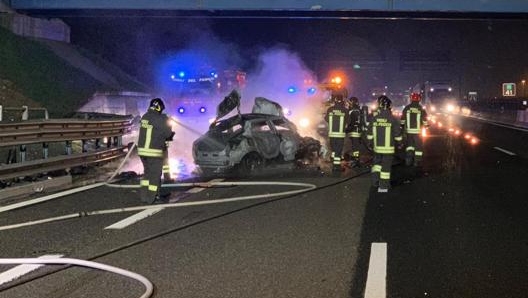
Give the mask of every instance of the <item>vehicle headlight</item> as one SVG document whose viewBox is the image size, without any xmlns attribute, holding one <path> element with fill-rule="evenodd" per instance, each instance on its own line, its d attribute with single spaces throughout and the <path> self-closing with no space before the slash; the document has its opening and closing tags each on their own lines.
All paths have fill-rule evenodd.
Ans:
<svg viewBox="0 0 528 298">
<path fill-rule="evenodd" d="M 460 111 L 460 107 L 458 105 L 451 103 L 447 103 L 445 107 L 445 110 L 449 113 L 458 113 Z"/>
</svg>

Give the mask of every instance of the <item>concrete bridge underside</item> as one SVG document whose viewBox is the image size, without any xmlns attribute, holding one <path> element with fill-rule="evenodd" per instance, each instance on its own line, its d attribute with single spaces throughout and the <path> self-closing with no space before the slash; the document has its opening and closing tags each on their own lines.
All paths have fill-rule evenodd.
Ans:
<svg viewBox="0 0 528 298">
<path fill-rule="evenodd" d="M 254 10 L 281 11 L 285 10 L 290 11 L 382 11 L 396 12 L 400 11 L 429 12 L 466 12 L 511 13 L 528 13 L 528 2 L 524 0 L 467 0 L 463 1 L 431 0 L 358 0 L 354 1 L 332 0 L 269 0 L 265 1 L 243 0 L 115 0 L 89 0 L 0 0 L 15 10 L 58 10 L 101 9 L 160 10 L 224 10 L 247 11 Z"/>
</svg>

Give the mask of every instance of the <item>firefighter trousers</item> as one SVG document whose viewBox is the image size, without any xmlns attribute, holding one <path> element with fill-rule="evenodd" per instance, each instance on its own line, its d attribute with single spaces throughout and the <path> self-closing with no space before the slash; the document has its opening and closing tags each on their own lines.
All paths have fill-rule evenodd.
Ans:
<svg viewBox="0 0 528 298">
<path fill-rule="evenodd" d="M 352 159 L 357 162 L 359 162 L 360 152 L 361 140 L 361 136 L 359 135 L 355 136 L 350 137 L 351 143 L 351 147 Z"/>
<path fill-rule="evenodd" d="M 344 146 L 344 138 L 340 138 L 330 137 L 329 140 L 331 151 L 331 155 L 332 163 L 334 168 L 340 168 L 341 166 L 341 162 Z"/>
<path fill-rule="evenodd" d="M 406 142 L 405 150 L 406 152 L 405 163 L 408 167 L 414 164 L 416 166 L 421 162 L 423 154 L 423 141 L 420 134 L 416 134 L 406 133 Z"/>
<path fill-rule="evenodd" d="M 153 203 L 158 195 L 161 187 L 161 177 L 163 165 L 163 158 L 159 157 L 150 157 L 140 156 L 144 169 L 144 173 L 140 181 L 140 197 L 142 202 L 147 203 Z"/>
<path fill-rule="evenodd" d="M 390 189 L 390 183 L 392 163 L 394 158 L 393 154 L 386 154 L 374 153 L 373 164 L 371 172 L 372 172 L 372 186 L 377 187 L 384 189 Z"/>
</svg>

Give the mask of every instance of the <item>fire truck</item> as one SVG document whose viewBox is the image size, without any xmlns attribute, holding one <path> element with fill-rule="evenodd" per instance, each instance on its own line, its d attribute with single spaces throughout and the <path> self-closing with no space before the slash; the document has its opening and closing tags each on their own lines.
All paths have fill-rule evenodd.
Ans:
<svg viewBox="0 0 528 298">
<path fill-rule="evenodd" d="M 186 70 L 176 69 L 169 74 L 170 81 L 165 88 L 166 97 L 168 100 L 169 113 L 179 116 L 194 117 L 201 116 L 214 117 L 216 106 L 223 98 L 229 92 L 234 89 L 243 89 L 246 83 L 246 73 L 240 70 L 230 69 L 218 71 L 211 67 L 203 67 L 198 69 Z"/>
</svg>

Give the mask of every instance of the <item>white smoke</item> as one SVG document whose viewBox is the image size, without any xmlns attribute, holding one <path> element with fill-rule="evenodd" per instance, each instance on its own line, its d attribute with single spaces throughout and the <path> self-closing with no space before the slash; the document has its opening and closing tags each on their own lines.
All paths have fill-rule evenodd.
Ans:
<svg viewBox="0 0 528 298">
<path fill-rule="evenodd" d="M 321 88 L 316 76 L 314 72 L 308 68 L 299 55 L 283 47 L 276 47 L 262 51 L 259 55 L 255 69 L 247 74 L 248 82 L 246 87 L 242 91 L 242 111 L 251 111 L 252 106 L 256 97 L 264 97 L 280 104 L 287 112 L 285 113 L 287 117 L 299 126 L 302 119 L 308 119 L 310 122 L 310 126 L 300 132 L 304 134 L 316 137 L 315 126 L 321 119 L 323 100 L 328 96 L 327 92 Z"/>
<path fill-rule="evenodd" d="M 320 89 L 314 72 L 310 70 L 297 54 L 283 47 L 277 47 L 261 50 L 250 70 L 242 69 L 237 63 L 242 64 L 240 58 L 244 53 L 239 54 L 233 45 L 224 42 L 210 34 L 202 32 L 197 39 L 188 43 L 189 47 L 170 54 L 173 57 L 182 57 L 199 56 L 204 63 L 218 66 L 219 68 L 238 69 L 246 72 L 246 85 L 238 90 L 242 96 L 240 112 L 245 113 L 251 112 L 255 97 L 263 97 L 276 102 L 291 111 L 291 113 L 285 113 L 288 118 L 298 125 L 301 135 L 316 137 L 315 126 L 321 119 L 323 97 L 327 95 L 325 91 Z M 178 160 L 187 173 L 191 173 L 195 167 L 192 156 L 192 142 L 208 130 L 210 115 L 199 115 L 195 117 L 187 117 L 179 116 L 175 111 L 176 107 L 172 105 L 171 101 L 167 100 L 167 112 L 178 120 L 172 127 L 176 134 L 169 148 L 169 155 L 172 160 Z M 226 94 L 222 94 L 207 103 L 207 110 L 215 111 L 218 104 L 231 90 L 227 90 Z M 302 118 L 306 118 L 311 122 L 309 128 L 302 128 L 299 124 Z M 134 165 L 135 170 L 143 167 L 140 165 Z M 315 91 L 308 92 L 309 88 L 314 88 Z"/>
</svg>

